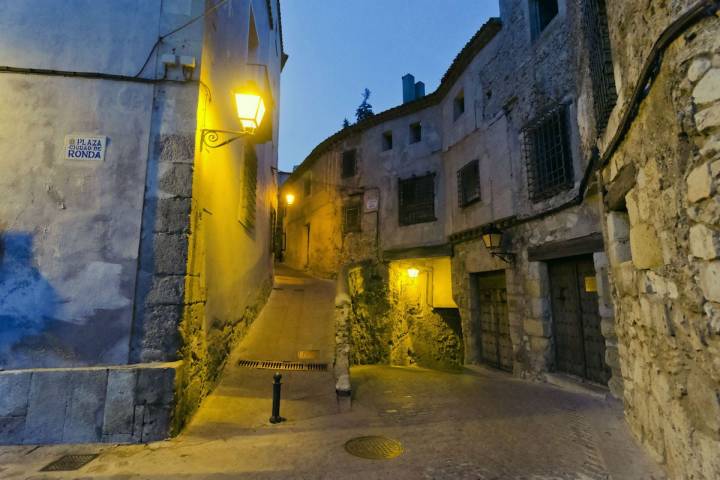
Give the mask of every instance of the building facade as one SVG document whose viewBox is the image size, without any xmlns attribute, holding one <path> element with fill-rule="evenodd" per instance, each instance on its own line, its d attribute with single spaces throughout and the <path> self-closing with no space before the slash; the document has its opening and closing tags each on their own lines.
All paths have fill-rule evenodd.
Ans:
<svg viewBox="0 0 720 480">
<path fill-rule="evenodd" d="M 159 439 L 179 430 L 212 387 L 233 343 L 241 337 L 270 290 L 272 271 L 271 233 L 275 219 L 279 78 L 284 59 L 278 1 L 258 0 L 136 0 L 85 2 L 72 0 L 59 2 L 10 2 L 0 18 L 0 94 L 4 111 L 0 143 L 8 154 L 1 163 L 0 184 L 7 200 L 0 205 L 0 418 L 0 443 L 136 442 Z M 232 93 L 251 81 L 261 93 L 269 110 L 259 131 L 217 149 L 207 129 L 238 131 L 240 126 Z"/>
<path fill-rule="evenodd" d="M 455 59 L 435 92 L 415 99 L 404 78 L 404 104 L 338 132 L 319 145 L 290 177 L 282 189 L 297 196 L 284 217 L 287 263 L 329 277 L 347 269 L 352 300 L 351 357 L 355 363 L 384 363 L 450 368 L 481 362 L 533 380 L 565 381 L 565 376 L 607 386 L 612 395 L 624 401 L 629 423 L 639 439 L 676 475 L 715 478 L 720 471 L 715 453 L 720 448 L 718 354 L 715 330 L 718 297 L 717 124 L 718 19 L 716 2 L 677 2 L 645 11 L 645 2 L 541 0 L 500 0 L 500 17 L 485 24 Z"/>
</svg>

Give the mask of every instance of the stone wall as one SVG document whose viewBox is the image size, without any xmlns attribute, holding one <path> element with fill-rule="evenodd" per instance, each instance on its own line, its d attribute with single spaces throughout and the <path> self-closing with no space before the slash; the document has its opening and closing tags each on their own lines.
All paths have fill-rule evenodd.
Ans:
<svg viewBox="0 0 720 480">
<path fill-rule="evenodd" d="M 353 364 L 385 364 L 446 369 L 458 369 L 463 363 L 463 335 L 460 323 L 460 316 L 456 308 L 433 307 L 433 278 L 429 273 L 432 269 L 433 259 L 415 259 L 403 261 L 395 261 L 385 264 L 366 262 L 349 270 L 349 288 L 352 302 L 350 320 L 351 342 L 351 359 Z M 419 272 L 417 278 L 408 277 L 407 268 L 417 268 Z"/>
<path fill-rule="evenodd" d="M 171 427 L 175 379 L 180 363 L 176 362 L 141 366 L 97 367 L 78 369 L 26 369 L 0 372 L 0 391 L 4 392 L 0 399 L 0 444 L 34 444 L 104 442 L 119 443 L 156 441 L 166 438 Z"/>
<path fill-rule="evenodd" d="M 720 471 L 720 312 L 720 94 L 720 21 L 712 15 L 684 32 L 664 54 L 662 65 L 623 142 L 601 172 L 606 192 L 606 230 L 621 370 L 625 383 L 624 396 L 627 421 L 636 435 L 658 460 L 666 462 L 674 478 L 718 478 Z M 659 5 L 641 16 L 631 14 L 642 2 L 614 2 L 609 3 L 614 46 L 624 45 L 617 56 L 626 97 L 654 39 L 691 1 Z"/>
</svg>

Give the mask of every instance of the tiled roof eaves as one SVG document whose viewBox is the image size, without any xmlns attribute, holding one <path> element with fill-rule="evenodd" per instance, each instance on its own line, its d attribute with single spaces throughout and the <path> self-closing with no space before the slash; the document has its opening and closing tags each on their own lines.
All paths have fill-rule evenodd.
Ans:
<svg viewBox="0 0 720 480">
<path fill-rule="evenodd" d="M 486 22 L 467 43 L 456 57 L 451 65 L 442 78 L 439 87 L 433 92 L 420 99 L 394 107 L 374 115 L 356 124 L 337 132 L 318 144 L 300 165 L 292 173 L 286 183 L 292 183 L 307 170 L 311 168 L 315 161 L 328 151 L 336 144 L 347 138 L 388 121 L 399 118 L 439 103 L 473 59 L 495 36 L 500 30 L 502 26 L 501 19 L 493 17 Z"/>
</svg>

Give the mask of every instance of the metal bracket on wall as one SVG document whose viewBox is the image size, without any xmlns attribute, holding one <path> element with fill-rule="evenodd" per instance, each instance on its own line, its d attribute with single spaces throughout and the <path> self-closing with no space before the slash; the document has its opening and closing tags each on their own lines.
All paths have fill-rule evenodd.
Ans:
<svg viewBox="0 0 720 480">
<path fill-rule="evenodd" d="M 491 255 L 497 258 L 510 265 L 514 263 L 515 258 L 515 254 L 514 253 L 506 252 L 491 252 Z"/>
<path fill-rule="evenodd" d="M 219 148 L 229 144 L 239 139 L 249 135 L 249 132 L 208 129 L 203 129 L 201 132 L 201 151 L 204 145 L 205 146 L 212 149 Z M 228 136 L 230 138 L 223 139 Z"/>
</svg>

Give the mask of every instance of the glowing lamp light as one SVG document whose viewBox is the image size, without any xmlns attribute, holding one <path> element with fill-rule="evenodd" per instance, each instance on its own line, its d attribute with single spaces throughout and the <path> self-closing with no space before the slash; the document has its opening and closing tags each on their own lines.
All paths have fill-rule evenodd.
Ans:
<svg viewBox="0 0 720 480">
<path fill-rule="evenodd" d="M 416 278 L 418 277 L 420 272 L 419 269 L 415 268 L 408 268 L 407 273 L 409 278 Z"/>
<path fill-rule="evenodd" d="M 295 197 L 294 194 L 290 193 L 287 193 L 285 197 L 286 202 L 288 206 L 293 205 L 295 201 Z"/>
<path fill-rule="evenodd" d="M 236 103 L 238 116 L 243 127 L 246 131 L 254 132 L 260 125 L 266 112 L 266 108 L 262 96 L 256 93 L 248 92 L 240 92 L 235 94 Z"/>
</svg>

